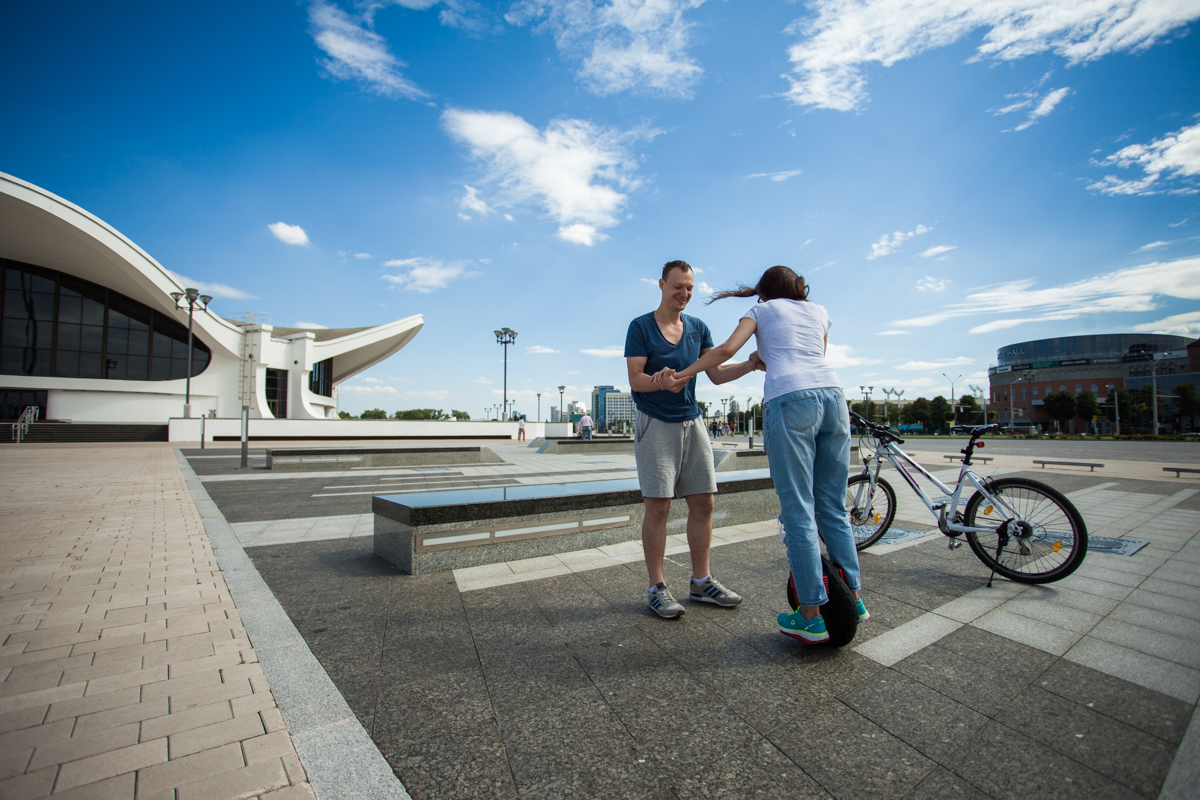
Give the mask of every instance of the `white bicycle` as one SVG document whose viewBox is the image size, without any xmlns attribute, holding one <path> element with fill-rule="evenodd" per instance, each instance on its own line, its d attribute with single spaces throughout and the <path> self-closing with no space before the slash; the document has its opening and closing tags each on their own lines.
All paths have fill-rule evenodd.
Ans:
<svg viewBox="0 0 1200 800">
<path fill-rule="evenodd" d="M 1057 581 L 1073 573 L 1083 561 L 1087 550 L 1087 533 L 1083 518 L 1074 505 L 1058 491 L 1038 481 L 1015 477 L 984 479 L 970 469 L 974 450 L 985 446 L 979 437 L 1000 427 L 994 424 L 974 427 L 966 447 L 958 480 L 953 488 L 944 484 L 897 446 L 904 441 L 891 426 L 880 426 L 852 413 L 860 434 L 859 450 L 863 461 L 863 471 L 848 480 L 846 505 L 858 550 L 865 549 L 880 540 L 892 524 L 896 511 L 896 496 L 892 486 L 879 475 L 883 460 L 891 464 L 912 488 L 937 521 L 938 530 L 951 539 L 949 548 L 960 548 L 964 537 L 978 558 L 996 574 L 1020 582 L 1037 584 Z M 929 480 L 943 496 L 932 499 L 921 487 L 908 467 Z"/>
</svg>

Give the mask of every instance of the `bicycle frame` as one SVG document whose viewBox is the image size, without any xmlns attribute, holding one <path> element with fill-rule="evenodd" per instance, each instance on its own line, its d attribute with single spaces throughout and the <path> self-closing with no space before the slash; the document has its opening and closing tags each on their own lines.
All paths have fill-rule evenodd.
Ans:
<svg viewBox="0 0 1200 800">
<path fill-rule="evenodd" d="M 862 473 L 870 476 L 868 496 L 863 507 L 863 515 L 869 517 L 882 461 L 887 460 L 900 474 L 935 518 L 942 533 L 953 536 L 972 531 L 988 532 L 993 529 L 968 526 L 957 521 L 964 488 L 969 486 L 982 493 L 990 504 L 1003 510 L 1009 518 L 1020 517 L 1009 504 L 997 498 L 987 490 L 983 481 L 964 462 L 953 490 L 942 482 L 892 442 L 880 442 L 877 437 L 876 453 L 863 457 L 864 465 Z M 936 500 L 928 495 L 906 467 L 905 463 L 912 467 L 940 490 L 945 496 Z M 874 461 L 874 471 L 870 468 Z"/>
</svg>

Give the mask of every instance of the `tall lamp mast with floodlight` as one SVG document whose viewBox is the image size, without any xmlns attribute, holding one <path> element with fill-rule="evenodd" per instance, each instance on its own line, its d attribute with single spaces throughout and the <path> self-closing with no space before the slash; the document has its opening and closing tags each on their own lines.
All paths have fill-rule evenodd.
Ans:
<svg viewBox="0 0 1200 800">
<path fill-rule="evenodd" d="M 506 418 L 508 412 L 507 399 L 507 346 L 514 343 L 518 333 L 506 327 L 501 329 L 494 331 L 496 337 L 496 341 L 503 346 L 504 356 L 504 377 L 503 402 L 504 408 L 503 413 Z"/>
<path fill-rule="evenodd" d="M 213 298 L 208 295 L 201 295 L 198 289 L 188 288 L 183 292 L 172 292 L 171 296 L 175 303 L 176 309 L 181 309 L 179 304 L 181 300 L 186 300 L 188 307 L 188 348 L 187 373 L 185 387 L 185 395 L 184 418 L 191 418 L 190 389 L 190 381 L 193 370 L 193 318 L 194 308 L 198 300 L 202 305 L 202 310 L 207 311 L 208 305 Z"/>
</svg>

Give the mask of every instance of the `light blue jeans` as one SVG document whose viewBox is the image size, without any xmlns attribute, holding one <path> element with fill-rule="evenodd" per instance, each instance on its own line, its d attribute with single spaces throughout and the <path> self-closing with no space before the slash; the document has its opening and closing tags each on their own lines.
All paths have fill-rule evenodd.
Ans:
<svg viewBox="0 0 1200 800">
<path fill-rule="evenodd" d="M 585 426 L 581 428 L 581 440 L 592 440 L 592 428 L 589 426 Z"/>
<path fill-rule="evenodd" d="M 857 592 L 861 587 L 858 557 L 845 506 L 850 450 L 850 431 L 847 405 L 841 388 L 821 388 L 796 391 L 770 400 L 764 408 L 764 446 L 769 458 L 770 471 L 781 506 L 780 522 L 783 526 L 789 565 L 796 584 L 797 597 L 801 605 L 818 606 L 829 602 L 822 578 L 821 553 L 818 529 L 824 539 L 830 560 L 842 568 L 849 588 Z"/>
</svg>

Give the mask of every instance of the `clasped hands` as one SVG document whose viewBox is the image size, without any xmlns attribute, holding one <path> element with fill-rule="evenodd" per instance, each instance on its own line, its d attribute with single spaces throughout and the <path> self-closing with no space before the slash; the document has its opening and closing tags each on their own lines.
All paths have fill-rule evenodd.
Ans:
<svg viewBox="0 0 1200 800">
<path fill-rule="evenodd" d="M 676 377 L 676 371 L 670 367 L 666 367 L 651 376 L 652 381 L 663 389 L 675 393 L 682 391 L 692 377 Z M 766 364 L 761 360 L 756 351 L 750 354 L 748 362 L 751 366 L 751 370 L 759 370 L 766 371 Z"/>
</svg>

